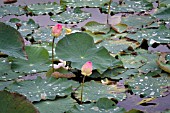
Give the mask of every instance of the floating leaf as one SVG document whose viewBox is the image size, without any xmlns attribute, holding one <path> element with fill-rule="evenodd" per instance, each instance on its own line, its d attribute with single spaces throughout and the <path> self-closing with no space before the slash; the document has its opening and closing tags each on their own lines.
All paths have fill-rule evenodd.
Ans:
<svg viewBox="0 0 170 113">
<path fill-rule="evenodd" d="M 123 0 L 122 3 L 118 4 L 117 2 L 112 2 L 111 4 L 110 11 L 113 13 L 126 12 L 124 13 L 129 12 L 139 12 L 146 11 L 150 9 L 152 9 L 152 7 L 153 7 L 151 2 L 147 2 L 146 0 Z M 103 7 L 102 8 L 102 12 L 107 12 L 108 10 L 108 5 L 107 5 Z"/>
<path fill-rule="evenodd" d="M 55 50 L 56 50 L 56 56 L 59 58 L 64 60 L 65 61 L 71 61 L 71 65 L 73 69 L 74 68 L 81 69 L 82 66 L 85 62 L 90 61 L 93 63 L 93 69 L 97 69 L 100 73 L 103 73 L 108 67 L 112 66 L 112 62 L 116 60 L 112 57 L 110 55 L 106 49 L 102 47 L 101 48 L 97 48 L 94 44 L 93 38 L 89 35 L 85 33 L 75 33 L 66 36 L 58 42 L 58 43 Z"/>
<path fill-rule="evenodd" d="M 53 36 L 51 34 L 51 28 L 49 27 L 41 27 L 38 29 L 34 30 L 34 31 L 33 35 L 32 35 L 35 41 L 46 42 L 52 42 Z"/>
<path fill-rule="evenodd" d="M 95 43 L 98 43 L 105 39 L 113 37 L 111 36 L 116 34 L 116 32 L 115 31 L 111 29 L 107 34 L 97 34 L 93 33 L 90 31 L 83 31 L 93 37 Z"/>
<path fill-rule="evenodd" d="M 12 93 L 5 91 L 0 91 L 0 99 L 1 97 L 0 106 L 0 112 L 3 113 L 39 113 L 37 109 L 34 107 L 32 103 L 27 100 L 26 99 L 24 96 L 14 93 Z"/>
<path fill-rule="evenodd" d="M 134 76 L 139 74 L 138 70 L 136 69 L 129 69 L 125 71 L 125 72 L 111 78 L 114 79 L 126 79 L 131 77 L 129 76 Z"/>
<path fill-rule="evenodd" d="M 39 77 L 38 76 L 36 80 L 23 81 L 19 82 L 15 82 L 7 88 L 9 91 L 13 92 L 17 92 L 25 96 L 31 101 L 36 101 L 45 100 L 47 99 L 54 100 L 56 96 L 65 96 L 71 93 L 72 91 L 72 90 L 71 86 L 76 84 L 75 82 L 71 81 L 68 82 L 67 79 L 57 79 L 53 77 L 45 79 L 43 79 Z"/>
<path fill-rule="evenodd" d="M 37 103 L 34 104 L 41 113 L 50 113 L 48 112 L 53 113 L 63 113 L 71 109 L 74 105 L 74 100 L 72 98 L 68 97 L 66 98 L 59 98 L 53 101 L 47 100 L 49 101 L 44 101 Z"/>
<path fill-rule="evenodd" d="M 94 21 L 89 21 L 91 22 L 86 23 L 82 28 L 86 30 L 90 31 L 95 34 L 102 33 L 100 34 L 105 34 L 109 32 L 110 30 L 110 26 L 108 25 L 99 23 Z"/>
<path fill-rule="evenodd" d="M 32 34 L 33 30 L 38 28 L 39 27 L 38 23 L 37 25 L 33 19 L 29 19 L 28 21 L 22 21 L 16 18 L 12 18 L 9 20 L 10 21 L 5 23 L 15 28 L 15 29 L 19 29 L 18 30 L 24 38 L 25 37 L 28 35 Z"/>
<path fill-rule="evenodd" d="M 112 25 L 112 27 L 116 32 L 121 33 L 125 32 L 127 30 L 128 26 L 126 24 L 118 23 L 120 24 Z"/>
<path fill-rule="evenodd" d="M 153 16 L 154 16 L 159 19 L 164 20 L 169 20 L 170 18 L 170 7 L 166 8 L 162 8 L 158 10 L 157 11 Z"/>
<path fill-rule="evenodd" d="M 129 28 L 131 28 L 135 29 L 144 27 L 149 25 L 156 20 L 150 16 L 145 16 L 131 15 L 133 16 L 124 17 L 122 18 L 121 23 L 128 25 Z"/>
<path fill-rule="evenodd" d="M 47 3 L 39 4 L 34 4 L 28 5 L 26 9 L 29 14 L 31 13 L 37 15 L 47 14 L 51 13 L 56 14 L 63 12 L 65 10 L 65 6 L 59 5 L 55 2 L 51 3 Z"/>
<path fill-rule="evenodd" d="M 34 73 L 38 72 L 47 71 L 49 68 L 49 56 L 48 52 L 45 48 L 41 47 L 27 46 L 26 47 L 26 51 L 28 55 L 28 60 L 24 60 L 17 58 L 11 58 L 12 62 L 11 66 L 12 70 L 19 72 L 28 73 Z"/>
<path fill-rule="evenodd" d="M 147 51 L 142 49 L 139 49 L 135 51 L 139 54 L 137 55 L 139 55 L 147 59 L 147 63 L 146 61 L 145 65 L 141 66 L 138 70 L 140 71 L 138 72 L 145 73 L 157 71 L 160 72 L 158 71 L 162 71 L 161 70 L 157 64 L 156 61 L 158 59 L 158 55 L 153 53 L 151 53 Z"/>
<path fill-rule="evenodd" d="M 169 58 L 169 54 L 163 53 L 162 53 L 157 61 L 157 63 L 161 69 L 165 71 L 166 72 L 170 73 L 170 67 Z M 166 60 L 166 58 L 167 58 L 167 59 Z"/>
<path fill-rule="evenodd" d="M 69 7 L 86 7 L 84 6 L 93 7 L 100 7 L 104 5 L 110 1 L 108 0 L 102 0 L 98 1 L 94 0 L 61 0 L 61 2 L 60 0 L 61 4 L 66 5 Z"/>
<path fill-rule="evenodd" d="M 131 39 L 136 40 L 140 43 L 142 43 L 143 39 L 145 39 L 149 41 L 149 43 L 147 44 L 152 45 L 154 43 L 163 43 L 167 44 L 165 43 L 170 43 L 170 37 L 169 28 L 168 30 L 165 26 L 161 26 L 157 29 L 144 29 L 140 31 L 136 32 L 138 33 L 132 34 L 128 34 L 127 37 Z"/>
<path fill-rule="evenodd" d="M 118 57 L 120 58 L 120 59 L 123 63 L 124 68 L 138 68 L 144 65 L 147 61 L 147 59 L 142 56 L 136 55 L 138 56 L 129 55 L 126 55 Z"/>
<path fill-rule="evenodd" d="M 169 85 L 170 81 L 170 78 L 166 75 L 165 74 L 160 77 L 153 78 L 152 76 L 136 76 L 136 77 L 129 80 L 127 80 L 127 81 L 129 85 L 132 89 L 133 93 L 140 95 L 143 95 L 147 97 L 158 97 L 163 96 L 165 91 L 167 91 L 167 89 L 162 87 L 169 86 L 170 84 Z"/>
<path fill-rule="evenodd" d="M 4 81 L 9 80 L 15 79 L 21 76 L 21 74 L 13 72 L 11 69 L 11 65 L 6 59 L 2 59 L 2 61 L 0 58 L 0 68 L 1 66 L 0 71 L 0 80 L 6 80 Z"/>
<path fill-rule="evenodd" d="M 134 49 L 138 47 L 139 45 L 138 44 L 131 41 L 127 41 L 127 39 L 114 40 L 110 39 L 111 40 L 108 39 L 106 40 L 104 40 L 100 43 L 96 45 L 99 47 L 104 46 L 108 51 L 112 53 L 117 54 L 122 51 L 128 49 L 130 47 L 134 48 Z"/>
<path fill-rule="evenodd" d="M 107 110 L 108 109 L 112 109 L 114 105 L 115 105 L 117 104 L 113 101 L 107 98 L 100 98 L 96 103 L 97 107 L 99 107 L 99 108 Z"/>
<path fill-rule="evenodd" d="M 112 79 L 116 79 L 117 76 L 127 70 L 123 68 L 112 68 L 114 69 L 110 69 L 106 70 L 103 74 L 101 74 L 97 72 L 93 72 L 93 73 L 90 77 L 94 78 L 98 78 L 99 77 L 104 78 L 108 77 Z M 120 79 L 119 77 L 118 79 Z"/>
<path fill-rule="evenodd" d="M 21 15 L 25 14 L 25 13 L 24 9 L 20 6 L 10 5 L 3 5 L 5 6 L 0 6 L 0 18 L 4 17 L 2 16 L 11 15 Z"/>
<path fill-rule="evenodd" d="M 4 90 L 4 88 L 8 86 L 14 82 L 12 81 L 0 81 L 0 90 Z"/>
<path fill-rule="evenodd" d="M 113 98 L 120 101 L 121 100 L 125 99 L 126 98 L 126 94 L 124 93 L 120 93 L 116 92 L 112 86 L 103 85 L 100 83 L 94 82 L 96 81 L 90 81 L 92 82 L 87 82 L 84 84 L 83 99 L 82 101 L 86 102 L 87 101 L 95 102 L 96 101 L 101 98 L 105 97 L 106 98 Z M 80 99 L 81 88 L 79 88 L 77 92 L 76 90 L 76 98 Z"/>
<path fill-rule="evenodd" d="M 10 56 L 16 57 L 19 58 L 26 59 L 25 55 L 26 55 L 24 51 L 24 45 L 23 41 L 24 42 L 20 34 L 17 30 L 10 26 L 5 24 L 5 23 L 0 22 L 0 38 L 1 36 L 0 41 L 0 52 L 2 52 Z"/>
<path fill-rule="evenodd" d="M 60 14 L 56 15 L 54 15 L 50 17 L 52 21 L 56 21 L 61 23 L 65 23 L 69 24 L 82 22 L 83 21 L 89 18 L 90 18 L 91 14 L 89 13 L 84 12 L 79 9 L 80 8 L 76 8 L 73 10 L 66 11 Z"/>
<path fill-rule="evenodd" d="M 92 103 L 90 104 L 76 105 L 69 111 L 65 113 L 81 113 L 79 112 L 84 113 L 100 113 L 98 112 L 105 113 L 124 113 L 125 111 L 125 109 L 120 107 L 114 106 L 113 106 L 109 109 L 104 109 L 103 110 L 102 105 L 105 106 L 107 105 L 103 105 L 103 103 L 101 103 L 101 105 L 98 107 L 96 104 Z"/>
</svg>

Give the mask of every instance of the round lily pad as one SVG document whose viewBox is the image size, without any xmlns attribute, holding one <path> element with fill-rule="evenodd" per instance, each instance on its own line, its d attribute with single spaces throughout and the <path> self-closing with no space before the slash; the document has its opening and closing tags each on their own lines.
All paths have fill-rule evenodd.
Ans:
<svg viewBox="0 0 170 113">
<path fill-rule="evenodd" d="M 160 77 L 153 78 L 152 76 L 137 76 L 134 78 L 127 80 L 127 82 L 132 89 L 133 93 L 140 95 L 143 95 L 147 97 L 159 97 L 163 96 L 165 91 L 167 91 L 167 89 L 162 87 L 169 86 L 170 84 L 169 85 L 170 81 L 170 78 L 165 74 Z"/>
<path fill-rule="evenodd" d="M 62 39 L 58 42 L 58 43 L 55 50 L 56 50 L 56 55 L 57 57 L 66 61 L 71 61 L 71 65 L 73 69 L 74 68 L 81 69 L 82 66 L 85 62 L 90 61 L 93 63 L 93 69 L 97 69 L 98 71 L 98 72 L 102 73 L 107 70 L 107 68 L 113 65 L 115 65 L 111 63 L 116 60 L 109 54 L 109 53 L 105 48 L 101 47 L 102 48 L 97 48 L 94 43 L 93 38 L 89 35 L 85 33 L 72 33 L 74 34 L 67 35 Z"/>
<path fill-rule="evenodd" d="M 111 0 L 99 0 L 101 1 L 93 0 L 61 0 L 60 3 L 69 7 L 86 7 L 84 6 L 93 7 L 99 7 L 103 6 Z"/>
<path fill-rule="evenodd" d="M 124 93 L 116 92 L 116 90 L 111 86 L 103 85 L 100 83 L 94 82 L 96 81 L 92 81 L 90 82 L 86 82 L 84 85 L 83 95 L 82 99 L 84 99 L 81 101 L 85 102 L 88 101 L 95 102 L 99 99 L 104 97 L 107 98 L 113 98 L 120 101 L 126 98 L 126 94 Z M 76 92 L 76 98 L 80 99 L 81 91 L 81 86 Z"/>
<path fill-rule="evenodd" d="M 0 106 L 0 112 L 3 113 L 39 113 L 39 111 L 35 108 L 31 102 L 27 100 L 24 96 L 21 95 L 16 93 L 12 93 L 5 91 L 0 91 L 0 99 L 1 97 Z"/>
<path fill-rule="evenodd" d="M 69 94 L 71 94 L 72 90 L 72 86 L 73 84 L 76 85 L 76 83 L 72 81 L 67 82 L 69 81 L 66 79 L 57 79 L 53 77 L 45 79 L 40 78 L 42 77 L 37 77 L 37 79 L 33 80 L 23 81 L 19 82 L 15 82 L 7 88 L 10 92 L 17 92 L 25 96 L 31 101 L 33 102 L 34 101 L 46 100 L 47 99 L 54 100 L 56 96 L 65 96 Z"/>
<path fill-rule="evenodd" d="M 69 110 L 73 107 L 75 102 L 74 101 L 72 98 L 68 97 L 66 98 L 59 98 L 55 100 L 51 101 L 50 100 L 44 101 L 37 103 L 34 104 L 38 110 L 42 113 L 63 113 Z"/>
<path fill-rule="evenodd" d="M 39 4 L 41 3 L 37 4 L 34 4 L 28 5 L 26 9 L 28 14 L 32 13 L 33 14 L 38 15 L 47 14 L 51 13 L 56 14 L 63 12 L 65 10 L 65 6 L 57 4 L 58 3 L 55 2 L 51 3 L 47 3 Z"/>
<path fill-rule="evenodd" d="M 79 8 L 75 8 L 75 9 L 63 12 L 63 13 L 56 15 L 54 15 L 50 17 L 52 21 L 56 21 L 62 23 L 66 23 L 64 24 L 68 23 L 66 24 L 78 23 L 83 21 L 89 18 L 90 18 L 91 14 L 86 12 L 81 11 Z"/>
</svg>

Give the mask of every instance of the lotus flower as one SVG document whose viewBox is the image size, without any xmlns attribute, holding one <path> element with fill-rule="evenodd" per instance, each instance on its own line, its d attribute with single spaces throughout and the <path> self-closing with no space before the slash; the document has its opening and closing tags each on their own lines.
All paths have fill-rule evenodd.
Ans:
<svg viewBox="0 0 170 113">
<path fill-rule="evenodd" d="M 62 31 L 62 25 L 61 24 L 57 24 L 53 27 L 52 28 L 52 36 L 57 37 L 61 35 Z"/>
<path fill-rule="evenodd" d="M 85 76 L 90 76 L 92 73 L 92 62 L 91 61 L 87 61 L 82 67 L 81 70 L 81 74 Z"/>
</svg>

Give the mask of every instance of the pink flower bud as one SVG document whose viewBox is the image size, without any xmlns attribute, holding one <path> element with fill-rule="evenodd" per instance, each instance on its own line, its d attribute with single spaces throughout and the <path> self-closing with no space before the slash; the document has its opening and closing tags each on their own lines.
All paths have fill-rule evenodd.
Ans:
<svg viewBox="0 0 170 113">
<path fill-rule="evenodd" d="M 61 35 L 62 31 L 62 25 L 61 24 L 57 24 L 53 27 L 52 28 L 52 36 L 57 37 Z"/>
<path fill-rule="evenodd" d="M 92 62 L 91 61 L 87 61 L 82 67 L 81 70 L 81 74 L 85 76 L 90 76 L 92 73 Z"/>
</svg>

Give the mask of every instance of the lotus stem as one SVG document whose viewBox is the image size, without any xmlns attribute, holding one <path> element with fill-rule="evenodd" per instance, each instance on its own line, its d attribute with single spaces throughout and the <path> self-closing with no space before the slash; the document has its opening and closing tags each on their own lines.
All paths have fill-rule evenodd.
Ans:
<svg viewBox="0 0 170 113">
<path fill-rule="evenodd" d="M 110 12 L 110 8 L 112 0 L 110 0 L 109 5 L 107 17 L 107 24 L 109 24 L 109 18 Z"/>
<path fill-rule="evenodd" d="M 85 77 L 84 75 L 82 83 L 81 96 L 81 105 L 83 102 L 82 103 L 83 96 L 83 90 L 85 78 Z"/>
<path fill-rule="evenodd" d="M 53 37 L 52 44 L 52 72 L 54 72 L 54 45 L 55 37 Z"/>
</svg>

